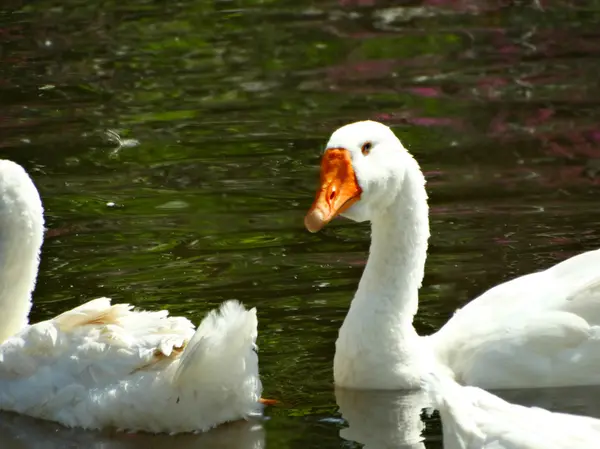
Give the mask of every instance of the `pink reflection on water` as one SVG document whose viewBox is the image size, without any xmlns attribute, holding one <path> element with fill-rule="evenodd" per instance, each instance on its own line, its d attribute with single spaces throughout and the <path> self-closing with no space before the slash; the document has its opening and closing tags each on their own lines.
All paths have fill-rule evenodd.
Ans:
<svg viewBox="0 0 600 449">
<path fill-rule="evenodd" d="M 400 123 L 426 127 L 434 127 L 438 126 L 445 127 L 451 127 L 457 129 L 464 129 L 464 124 L 461 119 L 448 117 L 435 117 L 413 116 L 414 113 L 416 116 L 416 111 L 403 111 L 399 113 L 380 113 L 376 114 L 371 118 L 374 120 L 387 123 L 389 125 Z"/>
<path fill-rule="evenodd" d="M 437 87 L 420 87 L 411 87 L 407 88 L 407 91 L 415 95 L 419 95 L 419 96 L 432 98 L 435 97 L 441 97 L 442 93 L 441 89 Z"/>
</svg>

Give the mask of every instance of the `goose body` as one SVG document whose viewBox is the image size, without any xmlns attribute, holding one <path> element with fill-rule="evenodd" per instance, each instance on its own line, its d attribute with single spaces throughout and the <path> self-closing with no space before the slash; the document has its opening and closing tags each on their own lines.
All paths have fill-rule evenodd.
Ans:
<svg viewBox="0 0 600 449">
<path fill-rule="evenodd" d="M 425 380 L 425 388 L 431 395 L 435 408 L 439 408 L 443 430 L 443 443 L 445 449 L 596 449 L 600 440 L 600 420 L 594 418 L 554 412 L 535 407 L 527 407 L 510 403 L 478 387 L 462 387 L 448 377 L 433 375 Z"/>
<path fill-rule="evenodd" d="M 489 388 L 570 386 L 600 384 L 600 251 L 596 250 L 577 255 L 544 271 L 523 276 L 492 288 L 461 309 L 434 335 L 418 336 L 412 324 L 418 305 L 418 292 L 423 279 L 429 234 L 428 208 L 424 177 L 417 162 L 388 127 L 380 123 L 365 121 L 343 126 L 332 134 L 321 161 L 321 182 L 315 200 L 305 219 L 307 230 L 317 232 L 338 214 L 356 221 L 371 221 L 371 244 L 367 263 L 346 317 L 339 331 L 334 360 L 334 379 L 337 386 L 364 389 L 388 389 L 419 388 L 424 374 L 431 371 L 445 374 L 463 384 Z"/>
<path fill-rule="evenodd" d="M 33 324 L 28 323 L 32 292 L 35 285 L 44 230 L 43 208 L 37 189 L 24 169 L 13 162 L 0 159 L 0 409 L 58 422 L 66 426 L 91 429 L 110 428 L 170 433 L 204 431 L 224 422 L 242 419 L 258 411 L 261 388 L 256 351 L 257 321 L 255 309 L 247 310 L 238 302 L 228 301 L 209 313 L 196 329 L 187 318 L 169 316 L 166 310 L 153 312 L 137 311 L 127 304 L 112 305 L 108 298 L 95 299 L 49 320 Z"/>
</svg>

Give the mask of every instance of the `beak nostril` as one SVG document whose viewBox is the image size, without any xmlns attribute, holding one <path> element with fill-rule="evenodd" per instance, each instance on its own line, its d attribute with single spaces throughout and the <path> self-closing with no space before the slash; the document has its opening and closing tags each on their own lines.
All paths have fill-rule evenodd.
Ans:
<svg viewBox="0 0 600 449">
<path fill-rule="evenodd" d="M 329 197 L 329 199 L 330 201 L 334 199 L 336 195 L 336 190 L 334 186 L 331 190 Z"/>
</svg>

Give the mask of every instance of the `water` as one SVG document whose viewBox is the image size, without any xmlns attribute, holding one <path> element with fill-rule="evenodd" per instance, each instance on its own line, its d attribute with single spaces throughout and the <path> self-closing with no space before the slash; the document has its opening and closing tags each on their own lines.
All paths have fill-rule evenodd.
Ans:
<svg viewBox="0 0 600 449">
<path fill-rule="evenodd" d="M 87 299 L 103 295 L 150 309 L 165 308 L 198 322 L 209 309 L 232 297 L 259 308 L 260 362 L 266 397 L 281 399 L 283 405 L 267 410 L 268 421 L 230 424 L 204 436 L 171 438 L 83 432 L 8 414 L 1 416 L 0 431 L 8 447 L 165 447 L 256 448 L 312 448 L 371 447 L 441 448 L 440 421 L 423 415 L 426 442 L 420 443 L 419 398 L 412 394 L 344 394 L 333 390 L 331 368 L 336 335 L 366 260 L 369 227 L 340 220 L 315 236 L 303 230 L 302 218 L 313 198 L 319 153 L 331 132 L 341 124 L 364 118 L 380 119 L 393 127 L 427 172 L 432 218 L 432 239 L 416 325 L 421 334 L 437 330 L 458 307 L 502 280 L 547 267 L 573 254 L 600 246 L 600 210 L 597 206 L 600 174 L 600 43 L 600 1 L 386 1 L 368 0 L 310 1 L 181 1 L 172 3 L 136 0 L 121 3 L 77 0 L 23 2 L 7 0 L 0 9 L 0 97 L 0 156 L 22 163 L 38 183 L 46 208 L 48 229 L 32 320 L 46 319 Z M 595 388 L 502 393 L 515 401 L 600 416 Z"/>
</svg>

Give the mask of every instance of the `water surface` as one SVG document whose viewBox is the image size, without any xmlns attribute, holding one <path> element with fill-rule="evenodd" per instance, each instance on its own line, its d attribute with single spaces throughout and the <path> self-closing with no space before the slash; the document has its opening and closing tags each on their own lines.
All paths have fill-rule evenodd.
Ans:
<svg viewBox="0 0 600 449">
<path fill-rule="evenodd" d="M 361 447 L 441 448 L 441 428 L 436 416 L 419 418 L 421 403 L 416 393 L 363 394 L 334 392 L 331 369 L 335 338 L 367 258 L 369 227 L 339 220 L 317 235 L 308 234 L 301 223 L 316 188 L 318 156 L 330 133 L 341 124 L 369 117 L 390 124 L 426 172 L 430 197 L 432 237 L 416 327 L 422 334 L 436 331 L 456 309 L 498 282 L 549 266 L 576 253 L 600 246 L 599 176 L 600 172 L 600 27 L 600 1 L 387 1 L 367 0 L 311 1 L 153 1 L 39 0 L 35 2 L 6 1 L 0 9 L 0 97 L 0 155 L 23 164 L 39 186 L 46 208 L 48 229 L 32 320 L 42 320 L 101 294 L 149 309 L 167 308 L 196 322 L 223 300 L 235 298 L 259 309 L 261 369 L 266 396 L 280 399 L 283 405 L 267 410 L 268 420 L 228 425 L 206 436 L 169 438 L 81 432 L 8 414 L 0 416 L 2 439 L 29 449 L 41 445 L 116 448 L 172 446 L 228 448 L 322 448 Z M 594 388 L 551 391 L 503 392 L 514 401 L 598 416 Z M 425 442 L 419 440 L 425 422 Z"/>
</svg>

